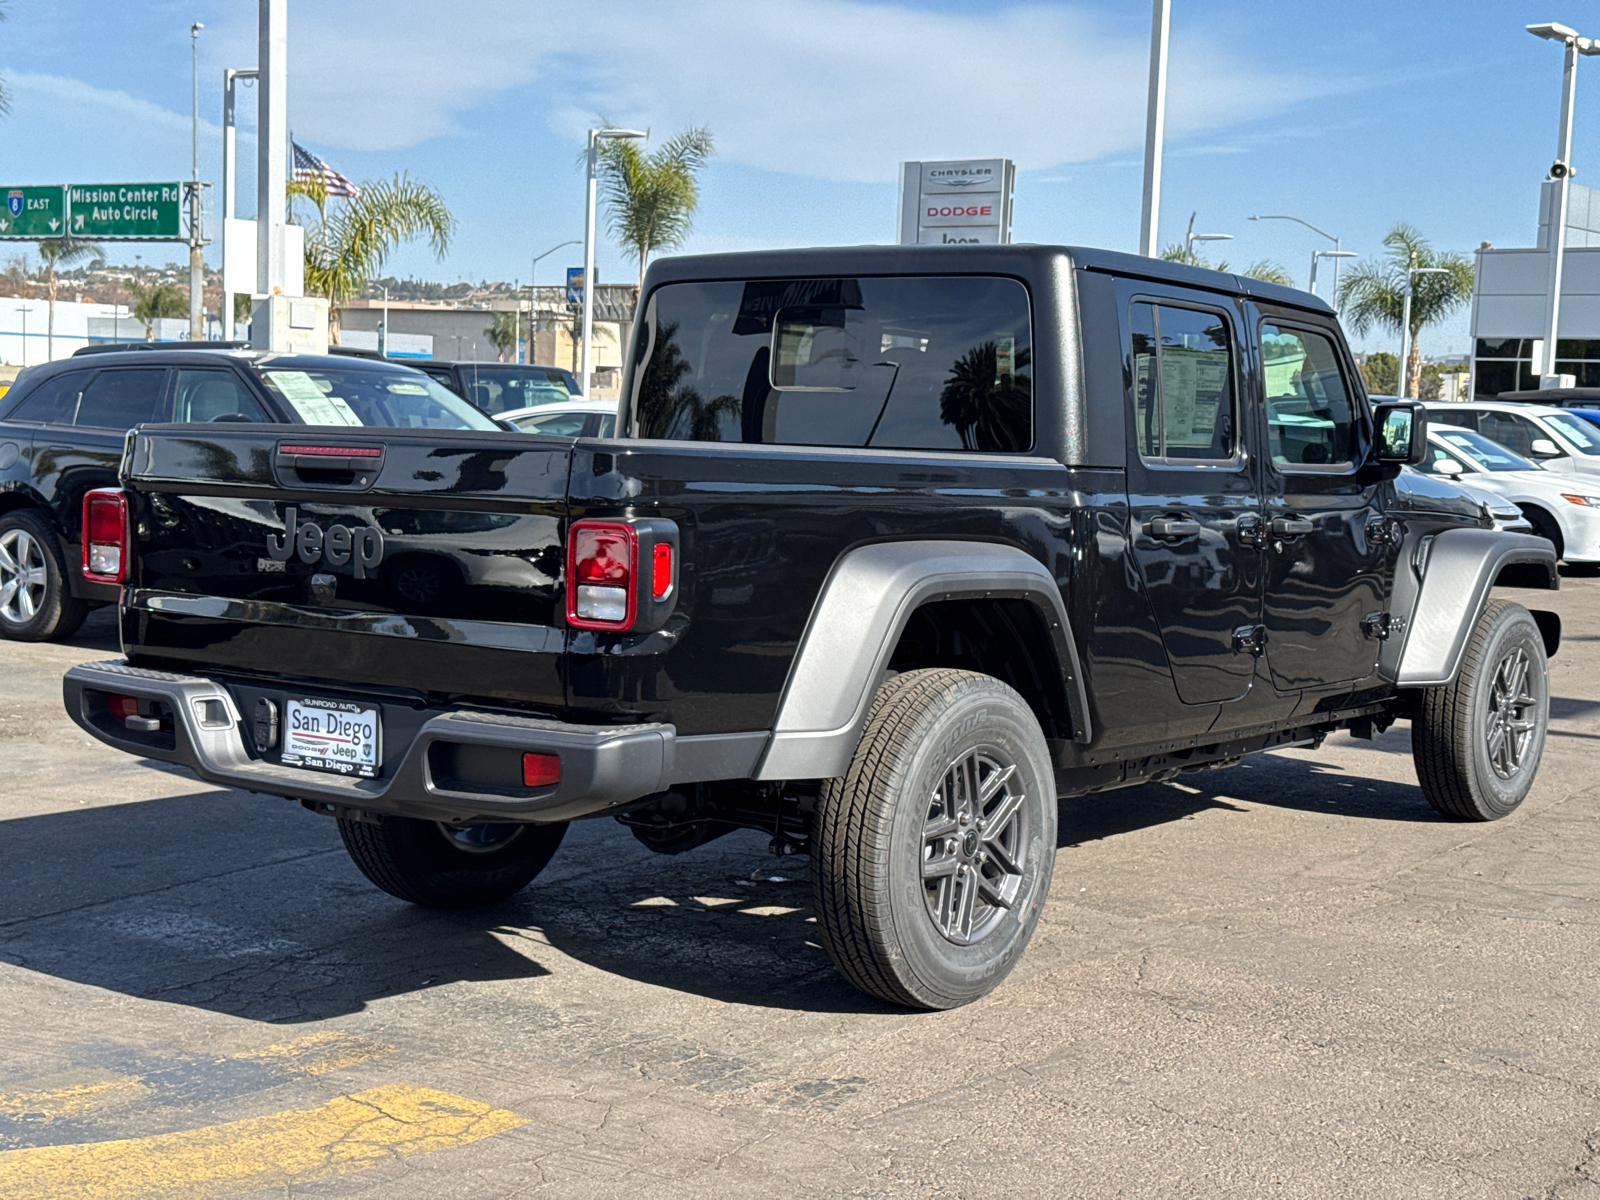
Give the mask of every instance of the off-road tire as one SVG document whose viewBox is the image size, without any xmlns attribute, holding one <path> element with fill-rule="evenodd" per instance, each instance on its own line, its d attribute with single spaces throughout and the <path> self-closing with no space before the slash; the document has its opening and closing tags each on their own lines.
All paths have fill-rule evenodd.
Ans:
<svg viewBox="0 0 1600 1200">
<path fill-rule="evenodd" d="M 15 529 L 30 546 L 37 546 L 44 571 L 44 588 L 31 617 L 20 620 L 11 619 L 0 609 L 0 635 L 11 640 L 32 642 L 64 639 L 74 633 L 82 624 L 90 608 L 88 602 L 71 596 L 67 564 L 60 542 L 48 521 L 34 511 L 19 508 L 0 518 L 0 541 Z"/>
<path fill-rule="evenodd" d="M 1499 819 L 1517 809 L 1535 781 L 1550 715 L 1547 659 L 1541 633 L 1531 614 L 1519 604 L 1491 599 L 1474 628 L 1454 683 L 1423 690 L 1412 726 L 1413 756 L 1421 788 L 1432 807 L 1445 816 L 1461 820 L 1484 821 Z M 1498 715 L 1502 712 L 1531 724 L 1515 770 L 1508 777 L 1495 764 L 1491 740 L 1496 722 L 1502 724 L 1500 746 L 1520 733 Z M 1513 666 L 1519 653 L 1527 660 L 1525 686 L 1509 700 L 1526 696 L 1528 703 L 1508 705 L 1502 667 Z"/>
<path fill-rule="evenodd" d="M 454 909 L 469 908 L 504 899 L 526 887 L 548 864 L 566 833 L 566 824 L 521 825 L 501 848 L 471 853 L 458 848 L 445 828 L 438 822 L 384 815 L 375 823 L 339 818 L 341 838 L 353 862 L 372 883 L 397 898 L 428 908 Z"/>
<path fill-rule="evenodd" d="M 925 1009 L 949 1009 L 977 1000 L 1001 982 L 1020 959 L 1036 926 L 1050 884 L 1056 846 L 1057 808 L 1051 760 L 1037 718 L 1015 690 L 991 676 L 938 667 L 899 674 L 879 687 L 847 775 L 824 782 L 814 823 L 811 861 L 814 901 L 821 938 L 836 967 L 856 988 L 893 1003 Z M 973 802 L 963 801 L 970 819 L 945 844 L 935 831 L 952 796 L 971 794 L 951 783 L 952 773 L 964 762 L 978 762 L 973 779 L 999 780 L 1017 824 L 1002 816 L 999 799 L 980 800 L 988 784 L 976 786 Z M 942 931 L 935 908 L 959 886 L 972 889 L 984 921 L 973 917 L 968 933 L 982 935 L 963 945 Z M 987 904 L 981 886 L 925 879 L 925 873 L 958 861 L 967 869 L 961 879 L 977 881 L 979 871 L 996 872 L 1000 889 L 1014 889 L 1008 906 Z M 1021 871 L 1011 874 L 1000 861 L 1007 856 Z M 984 860 L 971 859 L 973 839 Z M 929 852 L 949 856 L 935 864 Z M 1002 847 L 989 838 L 1010 838 Z"/>
</svg>

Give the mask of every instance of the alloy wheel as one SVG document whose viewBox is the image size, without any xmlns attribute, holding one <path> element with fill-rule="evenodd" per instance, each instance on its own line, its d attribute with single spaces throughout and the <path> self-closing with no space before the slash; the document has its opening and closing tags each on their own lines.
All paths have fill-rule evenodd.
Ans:
<svg viewBox="0 0 1600 1200">
<path fill-rule="evenodd" d="M 501 850 L 522 835 L 526 827 L 518 823 L 481 823 L 469 825 L 455 825 L 439 822 L 438 827 L 441 833 L 454 848 L 469 854 L 488 854 Z"/>
<path fill-rule="evenodd" d="M 950 764 L 929 801 L 922 837 L 921 875 L 928 915 L 942 936 L 957 945 L 969 945 L 982 940 L 1012 905 L 1021 887 L 1027 834 L 1024 799 L 1015 768 L 994 747 L 981 747 L 968 751 Z"/>
<path fill-rule="evenodd" d="M 1532 665 L 1528 652 L 1523 647 L 1512 647 L 1497 665 L 1490 690 L 1485 736 L 1490 765 L 1501 779 L 1512 779 L 1524 769 L 1528 749 L 1537 729 L 1538 699 L 1529 691 L 1529 682 Z"/>
<path fill-rule="evenodd" d="M 44 546 L 25 529 L 13 528 L 0 533 L 0 617 L 13 624 L 21 625 L 31 621 L 44 605 L 48 581 Z"/>
</svg>

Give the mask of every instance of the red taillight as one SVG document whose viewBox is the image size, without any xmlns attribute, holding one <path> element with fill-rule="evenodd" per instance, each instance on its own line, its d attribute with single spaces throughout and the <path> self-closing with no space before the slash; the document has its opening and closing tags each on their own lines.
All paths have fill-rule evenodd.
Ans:
<svg viewBox="0 0 1600 1200">
<path fill-rule="evenodd" d="M 666 542 L 659 542 L 653 547 L 652 558 L 652 581 L 651 598 L 655 601 L 665 600 L 671 591 L 673 582 L 673 546 Z"/>
<path fill-rule="evenodd" d="M 611 522 L 577 522 L 569 532 L 567 571 L 567 618 L 570 625 L 579 628 L 606 630 L 624 630 L 633 624 L 636 608 L 634 581 L 637 576 L 638 536 L 629 525 Z"/>
<path fill-rule="evenodd" d="M 554 754 L 530 752 L 523 754 L 523 775 L 524 785 L 528 787 L 540 787 L 549 786 L 559 783 L 561 775 L 559 757 Z"/>
<path fill-rule="evenodd" d="M 129 579 L 132 548 L 127 495 L 119 489 L 98 489 L 86 492 L 83 502 L 82 525 L 82 570 L 86 579 L 98 583 L 119 584 Z"/>
</svg>

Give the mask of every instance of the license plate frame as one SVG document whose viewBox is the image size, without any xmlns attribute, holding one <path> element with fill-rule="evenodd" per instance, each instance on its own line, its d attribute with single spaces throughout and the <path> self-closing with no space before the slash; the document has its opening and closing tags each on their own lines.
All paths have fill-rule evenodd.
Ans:
<svg viewBox="0 0 1600 1200">
<path fill-rule="evenodd" d="M 288 766 L 368 779 L 381 775 L 382 751 L 382 713 L 377 706 L 313 697 L 292 697 L 285 700 L 280 761 Z"/>
</svg>

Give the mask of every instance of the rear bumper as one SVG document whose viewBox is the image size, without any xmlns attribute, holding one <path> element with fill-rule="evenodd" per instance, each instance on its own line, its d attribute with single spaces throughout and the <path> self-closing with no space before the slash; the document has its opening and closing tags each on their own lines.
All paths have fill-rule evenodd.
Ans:
<svg viewBox="0 0 1600 1200">
<path fill-rule="evenodd" d="M 230 688 L 211 678 L 133 667 L 119 660 L 74 666 L 64 676 L 63 695 L 68 715 L 87 732 L 108 745 L 140 756 L 185 765 L 207 782 L 303 800 L 338 811 L 351 810 L 437 820 L 562 821 L 605 812 L 666 788 L 675 777 L 676 729 L 666 724 L 594 726 L 457 709 L 420 714 L 420 723 L 404 747 L 389 746 L 383 778 L 363 779 L 274 763 L 256 752 L 251 731 Z M 503 771 L 451 769 L 461 762 L 520 763 L 520 752 L 556 753 L 561 761 L 561 781 L 542 789 L 523 788 Z M 164 706 L 160 730 L 136 733 L 109 711 L 109 695 L 125 695 Z"/>
</svg>

